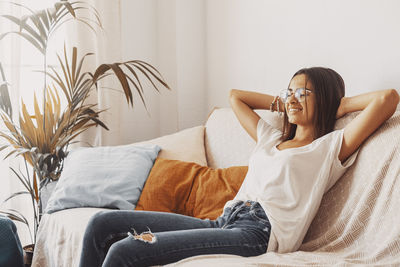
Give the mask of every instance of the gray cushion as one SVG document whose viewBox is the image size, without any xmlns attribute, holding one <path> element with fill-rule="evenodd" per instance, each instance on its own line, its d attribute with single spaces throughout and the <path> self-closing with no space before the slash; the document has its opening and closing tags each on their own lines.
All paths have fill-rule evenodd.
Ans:
<svg viewBox="0 0 400 267">
<path fill-rule="evenodd" d="M 68 208 L 85 207 L 101 207 L 133 210 L 140 196 L 142 189 L 157 156 L 161 148 L 156 145 L 144 144 L 146 145 L 132 145 L 105 147 L 81 148 L 71 151 L 65 161 L 63 171 L 57 184 L 48 202 L 45 212 L 50 213 Z"/>
</svg>

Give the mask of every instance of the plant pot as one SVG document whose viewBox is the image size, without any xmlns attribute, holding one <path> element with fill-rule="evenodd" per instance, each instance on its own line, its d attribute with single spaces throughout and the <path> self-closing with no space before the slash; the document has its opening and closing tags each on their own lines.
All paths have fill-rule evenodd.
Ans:
<svg viewBox="0 0 400 267">
<path fill-rule="evenodd" d="M 33 255 L 34 251 L 34 244 L 30 244 L 23 247 L 24 255 L 24 263 L 25 267 L 31 266 L 32 262 Z"/>
</svg>

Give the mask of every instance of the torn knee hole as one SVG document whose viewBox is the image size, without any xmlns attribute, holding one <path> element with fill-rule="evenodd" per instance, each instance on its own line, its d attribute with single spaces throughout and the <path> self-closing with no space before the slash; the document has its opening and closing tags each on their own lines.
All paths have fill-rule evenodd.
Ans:
<svg viewBox="0 0 400 267">
<path fill-rule="evenodd" d="M 134 239 L 136 240 L 140 240 L 146 242 L 153 243 L 155 238 L 155 236 L 151 233 L 143 233 L 139 235 L 134 235 Z"/>
<path fill-rule="evenodd" d="M 156 242 L 156 236 L 152 233 L 150 229 L 149 230 L 149 231 L 144 232 L 140 234 L 139 234 L 134 230 L 136 229 L 131 229 L 133 230 L 133 234 L 130 232 L 128 232 L 128 235 L 135 239 L 146 243 L 151 243 L 149 244 Z"/>
</svg>

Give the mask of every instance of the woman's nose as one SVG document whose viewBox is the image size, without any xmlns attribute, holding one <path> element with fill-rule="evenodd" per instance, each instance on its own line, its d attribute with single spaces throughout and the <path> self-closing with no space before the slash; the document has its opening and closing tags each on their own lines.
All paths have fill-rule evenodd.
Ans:
<svg viewBox="0 0 400 267">
<path fill-rule="evenodd" d="M 293 93 L 292 95 L 291 95 L 287 98 L 287 102 L 292 103 L 296 103 L 298 101 L 294 95 Z"/>
</svg>

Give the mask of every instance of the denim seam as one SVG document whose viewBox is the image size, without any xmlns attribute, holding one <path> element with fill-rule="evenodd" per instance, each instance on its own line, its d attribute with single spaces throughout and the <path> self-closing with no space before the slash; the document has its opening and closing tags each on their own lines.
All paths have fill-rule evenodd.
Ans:
<svg viewBox="0 0 400 267">
<path fill-rule="evenodd" d="M 224 228 L 228 226 L 229 222 L 230 223 L 235 220 L 235 219 L 237 215 L 242 209 L 241 209 L 244 202 L 242 202 L 244 201 L 236 203 L 232 208 L 231 211 L 233 210 L 233 211 L 228 217 L 225 223 L 221 228 L 222 229 L 226 229 Z"/>
<path fill-rule="evenodd" d="M 250 210 L 249 212 L 253 217 L 255 219 L 261 222 L 270 224 L 269 220 L 267 219 L 262 218 L 257 215 L 255 210 Z"/>
</svg>

